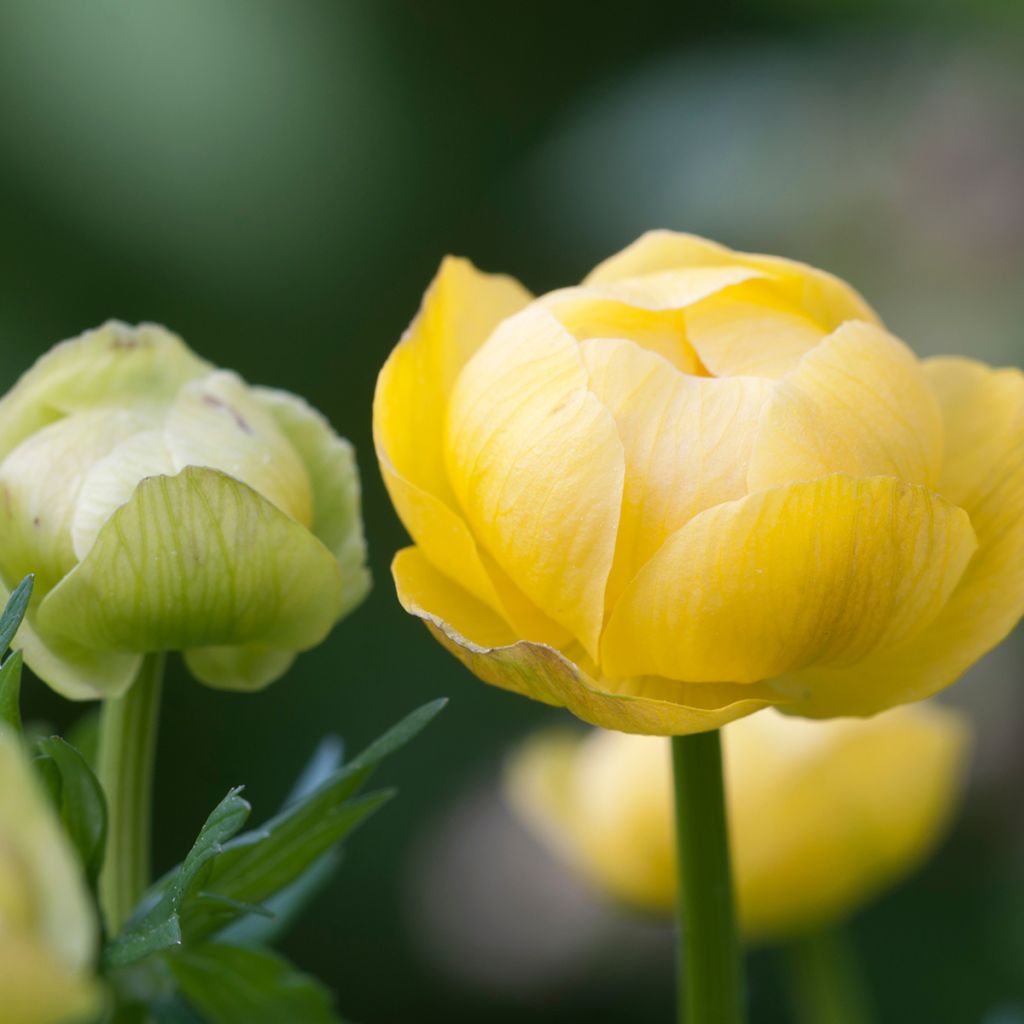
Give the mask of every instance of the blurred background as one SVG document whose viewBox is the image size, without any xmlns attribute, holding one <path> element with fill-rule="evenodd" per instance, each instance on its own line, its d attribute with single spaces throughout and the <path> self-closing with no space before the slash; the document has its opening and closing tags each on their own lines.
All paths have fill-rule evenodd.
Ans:
<svg viewBox="0 0 1024 1024">
<path fill-rule="evenodd" d="M 4 0 L 0 12 L 3 159 L 0 163 L 0 341 L 5 387 L 51 344 L 111 317 L 165 322 L 211 360 L 306 396 L 358 445 L 365 482 L 365 516 L 377 586 L 367 604 L 268 693 L 242 698 L 198 687 L 176 665 L 167 694 L 157 784 L 157 870 L 177 862 L 208 811 L 230 786 L 244 781 L 258 820 L 271 814 L 325 729 L 356 749 L 414 706 L 443 693 L 452 699 L 445 714 L 381 774 L 400 796 L 352 839 L 340 874 L 285 942 L 288 953 L 331 985 L 347 1018 L 376 1022 L 666 1021 L 673 993 L 668 929 L 602 905 L 553 863 L 504 811 L 495 788 L 502 760 L 517 737 L 562 715 L 478 683 L 399 610 L 387 572 L 391 553 L 406 541 L 378 477 L 369 432 L 374 375 L 412 316 L 442 254 L 454 251 L 542 290 L 576 281 L 592 264 L 652 225 L 688 229 L 739 247 L 782 253 L 821 265 L 851 280 L 918 353 L 963 352 L 996 363 L 1024 363 L 1024 6 L 1013 0 L 744 0 L 670 4 L 583 2 L 500 4 L 382 0 Z M 924 872 L 858 915 L 854 924 L 883 1021 L 1024 1022 L 1024 649 L 1017 637 L 949 692 L 980 725 L 970 799 L 953 835 Z M 773 950 L 753 953 L 751 992 L 756 1022 L 787 1021 Z M 27 684 L 28 713 L 64 727 L 78 710 Z"/>
</svg>

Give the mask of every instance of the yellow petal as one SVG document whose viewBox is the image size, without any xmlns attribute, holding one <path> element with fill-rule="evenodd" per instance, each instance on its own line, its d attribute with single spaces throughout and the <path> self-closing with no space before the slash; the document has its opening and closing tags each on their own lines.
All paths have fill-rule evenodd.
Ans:
<svg viewBox="0 0 1024 1024">
<path fill-rule="evenodd" d="M 754 685 L 688 684 L 650 677 L 613 683 L 595 677 L 557 650 L 548 646 L 516 639 L 500 618 L 439 572 L 416 548 L 406 548 L 396 555 L 392 568 L 399 599 L 406 611 L 424 620 L 437 640 L 483 681 L 547 704 L 564 707 L 583 720 L 606 728 L 627 732 L 668 735 L 707 731 L 753 712 L 780 698 L 768 687 Z"/>
<path fill-rule="evenodd" d="M 659 230 L 646 233 L 625 249 L 602 262 L 585 278 L 584 285 L 602 285 L 623 279 L 691 267 L 742 266 L 767 274 L 779 282 L 786 295 L 792 298 L 797 306 L 829 332 L 850 318 L 878 323 L 878 317 L 857 292 L 837 277 L 808 265 L 778 257 L 738 252 L 689 234 Z"/>
<path fill-rule="evenodd" d="M 626 474 L 615 558 L 606 599 L 610 608 L 628 582 L 671 534 L 704 509 L 745 495 L 747 466 L 759 416 L 772 384 L 755 378 L 737 377 L 718 379 L 679 374 L 658 355 L 621 340 L 592 340 L 580 345 L 593 392 L 611 411 L 625 452 Z"/>
<path fill-rule="evenodd" d="M 922 631 L 943 608 L 976 547 L 967 514 L 924 489 L 886 478 L 860 479 L 836 475 L 755 494 L 705 511 L 673 535 L 630 584 L 612 614 L 602 646 L 602 664 L 615 676 L 650 674 L 680 679 L 752 682 L 811 665 L 852 663 L 880 645 L 892 645 Z"/>
<path fill-rule="evenodd" d="M 476 537 L 531 601 L 580 640 L 590 653 L 595 653 L 604 613 L 604 593 L 612 563 L 624 476 L 623 452 L 611 414 L 592 393 L 576 340 L 546 309 L 532 307 L 502 323 L 464 369 L 451 396 L 447 446 L 449 478 Z"/>
<path fill-rule="evenodd" d="M 890 886 L 915 869 L 935 847 L 946 828 L 962 788 L 970 732 L 963 717 L 939 706 L 916 705 L 896 708 L 865 721 L 841 719 L 812 723 L 767 712 L 730 727 L 723 735 L 734 873 L 742 927 L 747 937 L 777 940 L 842 920 L 886 886 Z"/>
<path fill-rule="evenodd" d="M 898 340 L 874 325 L 850 322 L 840 328 L 802 358 L 797 368 L 778 384 L 765 411 L 751 460 L 749 480 L 752 491 L 841 472 L 857 476 L 890 476 L 913 483 L 935 485 L 942 466 L 943 426 L 938 403 L 914 354 Z"/>
<path fill-rule="evenodd" d="M 1008 635 L 1024 613 L 1024 376 L 1017 370 L 995 370 L 968 360 L 943 359 L 926 362 L 927 373 L 940 399 L 946 422 L 946 462 L 938 490 L 965 508 L 978 538 L 978 550 L 944 609 L 925 632 L 844 669 L 819 669 L 798 673 L 779 681 L 780 688 L 795 701 L 795 713 L 816 717 L 871 714 L 894 703 L 922 699 L 946 687 Z"/>
<path fill-rule="evenodd" d="M 820 324 L 799 307 L 776 281 L 756 280 L 705 299 L 685 312 L 686 336 L 704 367 L 715 376 L 751 375 L 772 378 L 781 377 L 796 367 L 802 357 L 821 341 L 826 332 Z"/>
<path fill-rule="evenodd" d="M 464 364 L 486 340 L 495 326 L 530 302 L 531 295 L 512 278 L 480 273 L 468 261 L 448 257 L 425 295 L 421 310 L 379 374 L 373 406 L 374 442 L 385 484 L 405 528 L 434 564 L 457 575 L 462 586 L 495 610 L 541 639 L 565 638 L 565 632 L 536 610 L 478 549 L 448 481 L 443 450 L 445 423 L 450 392 Z"/>
</svg>

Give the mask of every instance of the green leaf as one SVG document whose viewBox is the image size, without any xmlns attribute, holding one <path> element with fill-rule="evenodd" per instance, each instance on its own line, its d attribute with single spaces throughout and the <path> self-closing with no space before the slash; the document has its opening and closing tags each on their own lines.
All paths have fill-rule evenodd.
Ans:
<svg viewBox="0 0 1024 1024">
<path fill-rule="evenodd" d="M 18 732 L 22 730 L 20 710 L 20 687 L 23 659 L 20 650 L 14 652 L 0 664 L 0 721 Z M 11 594 L 0 616 L 0 656 L 8 649 L 22 621 L 30 600 L 34 582 L 34 575 L 27 575 Z"/>
<path fill-rule="evenodd" d="M 107 811 L 105 798 L 99 782 L 81 754 L 60 737 L 55 736 L 38 741 L 37 747 L 57 768 L 60 778 L 59 796 L 57 806 L 65 831 L 78 852 L 90 885 L 95 887 L 103 861 L 107 831 Z"/>
<path fill-rule="evenodd" d="M 192 949 L 182 950 L 167 957 L 167 963 L 182 992 L 209 1024 L 283 1024 L 287 1022 L 306 1024 L 340 1024 L 341 1018 L 334 1012 L 332 996 L 321 983 L 297 970 L 282 958 L 263 950 L 208 943 Z"/>
<path fill-rule="evenodd" d="M 260 904 L 294 883 L 322 857 L 393 795 L 386 791 L 361 797 L 354 797 L 378 763 L 410 741 L 440 712 L 446 702 L 443 698 L 415 710 L 348 764 L 331 773 L 316 789 L 290 804 L 261 829 L 238 837 L 218 856 L 203 889 L 242 903 Z M 182 914 L 183 930 L 189 942 L 207 938 L 229 922 L 189 905 Z"/>
<path fill-rule="evenodd" d="M 30 574 L 21 581 L 11 594 L 0 617 L 0 654 L 6 651 L 10 646 L 26 612 L 31 597 L 35 576 Z"/>
<path fill-rule="evenodd" d="M 0 666 L 0 721 L 16 731 L 21 733 L 23 727 L 20 712 L 20 685 L 23 662 L 21 650 L 12 653 Z"/>
<path fill-rule="evenodd" d="M 386 791 L 345 800 L 339 797 L 340 787 L 328 787 L 273 820 L 263 830 L 241 836 L 217 858 L 204 885 L 205 890 L 241 903 L 254 904 L 261 903 L 299 878 L 320 856 L 340 842 L 394 794 Z M 186 938 L 193 942 L 207 937 L 229 923 L 223 914 L 212 914 L 201 905 L 190 903 L 181 915 Z"/>
<path fill-rule="evenodd" d="M 247 819 L 252 807 L 240 796 L 241 789 L 237 788 L 230 791 L 208 817 L 184 862 L 167 876 L 155 892 L 155 898 L 142 906 L 107 950 L 105 960 L 112 966 L 125 966 L 161 950 L 181 943 L 182 937 L 179 914 L 193 885 L 202 885 L 212 863 L 223 848 L 222 844 L 236 835 Z"/>
</svg>

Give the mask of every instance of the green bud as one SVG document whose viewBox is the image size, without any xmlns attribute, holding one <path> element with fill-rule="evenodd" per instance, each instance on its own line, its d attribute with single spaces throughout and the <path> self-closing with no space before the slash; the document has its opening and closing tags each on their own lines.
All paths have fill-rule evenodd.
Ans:
<svg viewBox="0 0 1024 1024">
<path fill-rule="evenodd" d="M 98 1009 L 99 988 L 92 975 L 98 935 L 96 918 L 80 867 L 16 735 L 8 727 L 0 726 L 0 883 L 0 1018 L 13 1024 L 39 1024 L 75 1020 Z"/>
<path fill-rule="evenodd" d="M 52 349 L 0 401 L 0 582 L 9 591 L 28 571 L 37 574 L 33 599 L 17 639 L 33 672 L 73 700 L 118 695 L 129 686 L 145 652 L 181 649 L 193 674 L 212 687 L 256 690 L 282 675 L 297 653 L 321 642 L 334 624 L 364 597 L 369 585 L 360 512 L 359 480 L 352 449 L 313 408 L 288 393 L 249 386 L 234 373 L 213 368 L 162 327 L 112 322 Z"/>
</svg>

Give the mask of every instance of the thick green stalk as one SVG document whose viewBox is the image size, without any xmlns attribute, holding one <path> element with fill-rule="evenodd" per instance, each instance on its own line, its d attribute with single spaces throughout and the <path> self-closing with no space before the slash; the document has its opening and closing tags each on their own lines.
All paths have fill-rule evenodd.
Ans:
<svg viewBox="0 0 1024 1024">
<path fill-rule="evenodd" d="M 99 897 L 109 934 L 116 934 L 129 916 L 149 882 L 150 860 L 151 800 L 159 710 L 165 659 L 164 654 L 152 654 L 145 657 L 138 675 L 124 697 L 105 700 L 101 710 L 97 759 L 97 774 L 107 799 L 108 831 L 106 855 L 99 881 Z"/>
<path fill-rule="evenodd" d="M 839 929 L 821 932 L 795 940 L 786 949 L 790 990 L 796 1020 L 801 1024 L 872 1024 L 875 1019 L 856 953 L 846 934 Z"/>
<path fill-rule="evenodd" d="M 745 1018 L 742 962 L 736 924 L 722 766 L 720 733 L 714 731 L 672 739 L 676 813 L 678 884 L 677 918 L 678 922 L 679 1024 L 742 1024 Z"/>
</svg>

